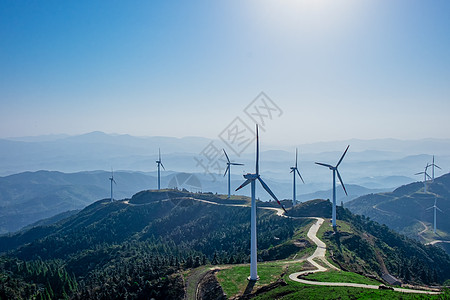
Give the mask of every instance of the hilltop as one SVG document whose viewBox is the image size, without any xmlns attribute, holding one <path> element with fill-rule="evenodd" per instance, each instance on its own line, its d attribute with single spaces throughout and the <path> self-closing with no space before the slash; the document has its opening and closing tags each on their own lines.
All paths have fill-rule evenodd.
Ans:
<svg viewBox="0 0 450 300">
<path fill-rule="evenodd" d="M 143 295 L 159 298 L 182 299 L 185 293 L 185 272 L 202 265 L 213 264 L 235 265 L 249 262 L 250 207 L 248 197 L 233 197 L 229 201 L 225 196 L 208 193 L 193 193 L 175 190 L 143 191 L 126 200 L 112 202 L 105 200 L 97 201 L 74 215 L 50 225 L 35 227 L 13 235 L 0 237 L 1 252 L 8 253 L 0 258 L 0 284 L 1 297 L 22 299 L 41 294 L 44 299 L 67 296 L 77 299 L 90 299 L 96 297 L 138 298 Z M 338 223 L 343 233 L 338 239 L 329 234 L 326 223 L 322 226 L 324 239 L 331 245 L 336 242 L 337 248 L 332 248 L 334 262 L 344 269 L 379 278 L 383 272 L 374 255 L 378 252 L 384 259 L 391 256 L 397 248 L 396 257 L 385 261 L 386 267 L 394 274 L 398 274 L 392 269 L 397 263 L 415 273 L 417 265 L 426 274 L 434 274 L 428 278 L 415 277 L 403 278 L 406 282 L 421 283 L 443 283 L 450 268 L 449 258 L 437 247 L 422 245 L 394 233 L 387 228 L 354 216 L 348 211 L 338 210 L 338 216 L 344 217 Z M 296 219 L 279 217 L 271 211 L 261 207 L 258 211 L 258 256 L 261 261 L 285 260 L 303 256 L 313 250 L 313 243 L 305 236 L 312 219 Z M 288 210 L 288 215 L 303 215 L 316 214 L 327 217 L 331 209 L 329 201 L 315 199 Z M 367 249 L 377 249 L 373 251 L 360 250 L 368 245 L 367 240 L 375 242 Z M 275 204 L 260 202 L 267 207 Z M 441 262 L 436 269 L 435 261 Z"/>
<path fill-rule="evenodd" d="M 14 297 L 19 299 L 43 289 L 47 292 L 61 295 L 63 289 L 66 294 L 75 293 L 84 299 L 88 293 L 95 290 L 100 294 L 116 291 L 119 295 L 124 288 L 134 295 L 145 293 L 159 297 L 168 296 L 164 286 L 173 286 L 175 290 L 182 280 L 179 272 L 184 269 L 212 262 L 242 263 L 248 261 L 249 249 L 248 235 L 250 223 L 250 209 L 246 207 L 220 206 L 210 200 L 245 206 L 249 200 L 245 197 L 236 197 L 231 200 L 211 194 L 195 194 L 179 191 L 166 190 L 140 192 L 128 200 L 111 202 L 104 200 L 93 203 L 75 215 L 49 226 L 40 226 L 9 236 L 0 237 L 1 252 L 9 251 L 8 255 L 1 258 L 3 274 L 1 278 L 12 278 L 16 281 L 3 282 L 2 290 L 15 291 Z M 301 227 L 308 220 L 295 220 L 278 217 L 268 211 L 260 211 L 258 239 L 260 251 L 266 251 L 264 259 L 285 258 L 300 249 L 291 242 L 287 242 L 294 236 L 295 228 Z M 43 276 L 44 269 L 60 269 L 60 275 L 48 284 Z M 133 277 L 139 286 L 130 289 L 123 280 L 129 276 Z M 109 279 L 100 285 L 97 280 L 98 276 Z"/>
<path fill-rule="evenodd" d="M 422 182 L 417 182 L 402 186 L 396 189 L 392 192 L 365 195 L 358 198 L 345 204 L 346 208 L 350 209 L 353 213 L 366 216 L 399 232 L 424 242 L 429 242 L 437 239 L 450 240 L 450 220 L 447 216 L 450 211 L 450 173 L 437 178 L 434 182 L 428 184 L 427 194 L 424 191 L 424 186 Z M 428 208 L 433 206 L 435 199 L 437 200 L 437 205 L 442 211 L 437 213 L 437 236 L 433 232 L 433 210 Z"/>
<path fill-rule="evenodd" d="M 100 171 L 69 173 L 71 174 L 53 171 L 39 171 L 35 172 L 25 172 L 4 177 L 0 177 L 0 234 L 13 232 L 42 219 L 51 217 L 70 210 L 79 210 L 99 199 L 106 198 L 110 195 L 109 177 L 111 176 L 110 172 Z M 116 200 L 132 196 L 136 191 L 144 189 L 154 185 L 156 181 L 155 177 L 135 172 L 115 172 L 114 176 L 118 184 L 114 187 L 114 193 Z"/>
</svg>

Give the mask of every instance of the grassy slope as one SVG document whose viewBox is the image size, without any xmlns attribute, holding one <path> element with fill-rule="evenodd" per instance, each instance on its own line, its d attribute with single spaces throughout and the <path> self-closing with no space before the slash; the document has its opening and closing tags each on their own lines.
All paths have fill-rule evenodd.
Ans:
<svg viewBox="0 0 450 300">
<path fill-rule="evenodd" d="M 308 263 L 304 262 L 291 263 L 288 261 L 276 261 L 258 264 L 258 273 L 260 279 L 251 290 L 252 293 L 261 287 L 275 282 L 280 279 L 285 279 L 287 286 L 279 286 L 263 294 L 257 296 L 252 299 L 373 299 L 377 298 L 392 299 L 443 299 L 439 296 L 414 294 L 407 294 L 399 292 L 383 290 L 373 290 L 360 288 L 346 287 L 331 287 L 307 285 L 296 282 L 288 279 L 288 275 L 292 273 L 304 270 L 308 267 Z M 248 288 L 248 283 L 247 278 L 249 274 L 249 265 L 240 265 L 238 266 L 224 266 L 222 270 L 217 274 L 218 279 L 225 293 L 230 297 L 243 294 Z M 345 282 L 377 285 L 381 284 L 380 282 L 352 272 L 336 271 L 329 271 L 329 272 L 309 274 L 305 277 L 309 280 L 332 282 Z M 356 232 L 348 222 L 338 221 L 339 231 L 350 234 L 354 234 Z M 318 235 L 321 239 L 330 228 L 329 220 L 326 220 L 319 230 Z M 310 226 L 308 225 L 299 230 L 297 234 L 304 237 Z"/>
</svg>

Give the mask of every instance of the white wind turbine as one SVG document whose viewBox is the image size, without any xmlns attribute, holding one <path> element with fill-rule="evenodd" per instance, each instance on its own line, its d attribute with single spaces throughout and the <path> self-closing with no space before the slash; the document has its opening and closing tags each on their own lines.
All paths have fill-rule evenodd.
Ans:
<svg viewBox="0 0 450 300">
<path fill-rule="evenodd" d="M 430 176 L 427 172 L 427 168 L 428 169 L 430 165 L 427 162 L 427 164 L 424 171 L 422 172 L 415 173 L 414 175 L 419 175 L 424 174 L 424 182 L 423 180 L 424 186 L 424 191 L 426 194 L 427 190 L 427 180 L 432 178 Z"/>
<path fill-rule="evenodd" d="M 156 161 L 158 170 L 157 178 L 158 190 L 160 190 L 160 167 L 163 166 L 161 167 L 165 170 L 163 163 L 162 165 L 161 157 L 161 153 L 159 148 L 159 159 Z"/>
<path fill-rule="evenodd" d="M 436 235 L 436 220 L 437 210 L 441 211 L 442 213 L 442 210 L 438 208 L 436 204 L 437 200 L 437 198 L 435 198 L 435 201 L 433 206 L 426 209 L 427 210 L 434 208 L 434 232 Z"/>
<path fill-rule="evenodd" d="M 230 172 L 231 174 L 231 165 L 243 165 L 245 164 L 237 163 L 230 162 L 230 160 L 224 148 L 223 151 L 226 157 L 227 161 L 227 167 L 225 171 L 224 176 L 228 173 L 228 199 L 230 199 L 230 191 L 231 187 L 230 186 L 231 182 L 231 177 Z"/>
<path fill-rule="evenodd" d="M 433 158 L 432 163 L 430 166 L 432 167 L 432 174 L 431 178 L 432 182 L 434 182 L 435 174 L 434 176 L 435 168 L 435 167 L 439 169 L 442 169 L 437 165 L 435 163 L 435 157 L 433 154 Z"/>
<path fill-rule="evenodd" d="M 261 178 L 259 172 L 259 144 L 258 129 L 258 125 L 256 125 L 256 172 L 253 174 L 249 173 L 243 176 L 246 180 L 243 184 L 236 189 L 236 191 L 251 183 L 251 244 L 250 267 L 250 275 L 249 280 L 254 281 L 258 280 L 257 269 L 257 246 L 256 223 L 256 204 L 255 193 L 256 181 L 258 180 L 262 186 L 278 203 L 283 209 L 286 213 L 286 211 L 284 207 L 266 184 Z"/>
<path fill-rule="evenodd" d="M 327 167 L 331 170 L 333 171 L 333 193 L 332 214 L 332 225 L 335 230 L 336 230 L 336 173 L 338 177 L 341 184 L 346 195 L 348 195 L 341 177 L 338 170 L 338 166 L 339 166 L 348 150 L 349 146 L 350 145 L 348 145 L 345 151 L 336 165 L 337 166 L 333 166 L 328 164 L 320 163 L 316 162 L 316 164 Z"/>
<path fill-rule="evenodd" d="M 296 204 L 296 172 L 298 175 L 304 184 L 305 183 L 299 171 L 298 170 L 297 164 L 298 158 L 298 151 L 296 147 L 295 165 L 294 167 L 290 167 L 291 171 L 292 174 L 293 172 L 293 200 L 292 205 L 295 206 Z"/>
<path fill-rule="evenodd" d="M 111 201 L 112 203 L 114 199 L 113 196 L 113 181 L 115 185 L 116 183 L 116 181 L 114 179 L 113 169 L 111 169 L 111 177 L 109 179 L 111 182 Z"/>
</svg>

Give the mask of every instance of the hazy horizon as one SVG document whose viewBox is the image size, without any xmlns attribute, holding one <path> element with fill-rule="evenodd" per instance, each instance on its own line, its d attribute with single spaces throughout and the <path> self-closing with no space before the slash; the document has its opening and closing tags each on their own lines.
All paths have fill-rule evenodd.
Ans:
<svg viewBox="0 0 450 300">
<path fill-rule="evenodd" d="M 0 96 L 2 103 L 0 114 L 0 138 L 65 133 L 74 135 L 97 130 L 137 136 L 200 136 L 215 138 L 237 120 L 252 129 L 257 121 L 265 131 L 265 139 L 269 144 L 309 143 L 334 140 L 393 138 L 397 139 L 450 138 L 449 100 L 450 56 L 450 1 L 435 1 L 431 4 L 420 0 L 380 1 L 284 1 L 265 0 L 255 1 L 126 2 L 45 2 L 5 1 L 0 3 Z M 262 91 L 266 95 L 266 102 L 256 99 Z"/>
</svg>

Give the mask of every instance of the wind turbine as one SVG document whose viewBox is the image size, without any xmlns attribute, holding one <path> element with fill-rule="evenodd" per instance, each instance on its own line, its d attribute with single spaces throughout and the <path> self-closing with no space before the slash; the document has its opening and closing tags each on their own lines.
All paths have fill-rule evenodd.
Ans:
<svg viewBox="0 0 450 300">
<path fill-rule="evenodd" d="M 438 208 L 436 204 L 437 198 L 435 198 L 435 201 L 433 206 L 426 209 L 427 210 L 434 208 L 434 232 L 436 235 L 436 218 L 437 210 L 441 211 L 442 213 L 442 210 Z"/>
<path fill-rule="evenodd" d="M 246 180 L 243 184 L 236 189 L 236 191 L 251 183 L 251 240 L 250 271 L 250 275 L 249 280 L 254 281 L 258 280 L 257 269 L 257 246 L 256 223 L 256 206 L 255 193 L 256 181 L 258 180 L 262 186 L 278 203 L 283 209 L 286 213 L 286 211 L 284 207 L 266 184 L 261 178 L 259 172 L 259 144 L 258 129 L 258 125 L 256 125 L 256 172 L 253 174 L 249 173 L 243 176 Z"/>
<path fill-rule="evenodd" d="M 291 171 L 292 174 L 293 172 L 293 206 L 297 205 L 296 204 L 296 172 L 298 175 L 304 184 L 305 183 L 299 171 L 298 170 L 297 164 L 298 158 L 298 151 L 296 147 L 295 165 L 294 167 L 290 167 Z"/>
<path fill-rule="evenodd" d="M 413 174 L 415 175 L 419 175 L 424 174 L 424 182 L 423 180 L 424 186 L 424 191 L 426 194 L 427 190 L 427 179 L 431 179 L 431 178 L 427 172 L 427 168 L 428 169 L 430 165 L 429 166 L 428 162 L 425 168 L 424 172 L 420 172 Z"/>
<path fill-rule="evenodd" d="M 115 180 L 114 179 L 113 169 L 111 169 L 111 177 L 109 179 L 111 182 L 111 201 L 112 203 L 114 199 L 113 198 L 113 181 L 115 185 L 116 184 L 117 184 Z"/>
<path fill-rule="evenodd" d="M 228 199 L 230 199 L 230 180 L 231 182 L 230 173 L 231 171 L 230 166 L 233 165 L 243 165 L 245 164 L 235 163 L 230 162 L 230 160 L 224 148 L 223 151 L 226 157 L 227 161 L 227 167 L 225 171 L 224 176 L 228 173 Z"/>
<path fill-rule="evenodd" d="M 433 154 L 433 158 L 432 163 L 430 166 L 432 167 L 432 174 L 431 179 L 433 183 L 434 181 L 434 177 L 435 179 L 434 173 L 434 169 L 435 167 L 439 169 L 442 169 L 437 165 L 435 163 L 435 158 Z"/>
<path fill-rule="evenodd" d="M 333 171 L 333 194 L 332 215 L 332 225 L 335 230 L 336 230 L 336 181 L 336 173 L 338 177 L 341 184 L 346 195 L 348 195 L 341 177 L 338 171 L 338 166 L 339 166 L 348 150 L 349 146 L 350 145 L 348 145 L 345 151 L 336 165 L 337 166 L 333 166 L 328 164 L 320 163 L 316 162 L 316 164 L 327 167 L 331 170 Z"/>
<path fill-rule="evenodd" d="M 164 165 L 163 165 L 161 160 L 161 156 L 160 147 L 159 150 L 159 159 L 156 161 L 158 169 L 157 180 L 158 186 L 158 190 L 160 190 L 160 168 L 162 165 L 162 167 L 165 171 Z"/>
</svg>

